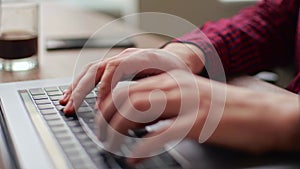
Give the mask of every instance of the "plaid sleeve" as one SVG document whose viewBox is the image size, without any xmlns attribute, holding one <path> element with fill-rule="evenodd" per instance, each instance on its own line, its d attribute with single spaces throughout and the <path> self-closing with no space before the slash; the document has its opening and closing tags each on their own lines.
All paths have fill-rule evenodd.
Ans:
<svg viewBox="0 0 300 169">
<path fill-rule="evenodd" d="M 226 75 L 232 75 L 244 73 L 252 73 L 278 65 L 287 63 L 293 58 L 294 54 L 296 32 L 298 11 L 299 9 L 299 0 L 265 0 L 253 6 L 240 11 L 240 13 L 233 17 L 212 22 L 208 22 L 201 27 L 179 38 L 172 40 L 176 42 L 191 43 L 196 45 L 204 52 L 206 59 L 206 67 L 212 74 L 218 74 L 223 69 L 218 67 L 216 60 L 217 58 L 214 53 L 214 49 L 216 50 L 221 60 Z"/>
<path fill-rule="evenodd" d="M 292 92 L 296 93 L 300 95 L 300 73 L 299 71 L 297 75 L 294 79 L 293 82 L 289 85 L 287 89 Z"/>
</svg>

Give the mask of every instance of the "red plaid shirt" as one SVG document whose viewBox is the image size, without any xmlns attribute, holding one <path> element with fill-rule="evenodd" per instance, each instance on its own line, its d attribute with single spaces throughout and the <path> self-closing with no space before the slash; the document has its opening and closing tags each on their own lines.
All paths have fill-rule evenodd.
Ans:
<svg viewBox="0 0 300 169">
<path fill-rule="evenodd" d="M 292 62 L 296 64 L 298 72 L 294 80 L 288 88 L 291 91 L 300 94 L 300 30 L 300 18 L 298 22 L 299 10 L 299 0 L 265 0 L 253 6 L 245 9 L 238 14 L 231 18 L 223 19 L 213 22 L 208 22 L 199 29 L 197 29 L 177 39 L 177 41 L 194 44 L 201 48 L 205 55 L 206 59 L 205 67 L 215 74 L 222 70 L 216 64 L 216 58 L 212 55 L 215 48 L 222 62 L 226 75 L 247 74 L 253 73 L 273 67 L 291 63 Z M 213 49 L 208 40 L 212 43 L 214 47 Z M 203 32 L 209 40 L 203 36 Z"/>
</svg>

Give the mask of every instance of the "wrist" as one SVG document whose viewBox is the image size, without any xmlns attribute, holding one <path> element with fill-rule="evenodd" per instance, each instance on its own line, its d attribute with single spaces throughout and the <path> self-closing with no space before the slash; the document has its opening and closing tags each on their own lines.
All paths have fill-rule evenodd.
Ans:
<svg viewBox="0 0 300 169">
<path fill-rule="evenodd" d="M 279 95 L 276 102 L 273 104 L 278 106 L 274 106 L 274 111 L 277 111 L 278 131 L 277 139 L 279 144 L 280 145 L 276 147 L 280 150 L 300 150 L 300 144 L 299 146 L 300 138 L 300 112 L 299 95 Z"/>
<path fill-rule="evenodd" d="M 196 46 L 192 44 L 180 43 L 171 43 L 167 45 L 163 48 L 163 49 L 173 53 L 173 54 L 179 58 L 189 67 L 192 72 L 196 74 L 201 72 L 204 66 L 205 60 L 203 52 Z"/>
</svg>

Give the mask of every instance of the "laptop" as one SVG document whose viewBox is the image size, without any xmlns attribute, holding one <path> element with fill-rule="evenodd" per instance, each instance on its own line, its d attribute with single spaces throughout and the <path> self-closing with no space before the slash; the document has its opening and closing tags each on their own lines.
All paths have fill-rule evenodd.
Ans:
<svg viewBox="0 0 300 169">
<path fill-rule="evenodd" d="M 58 104 L 58 100 L 61 96 L 62 92 L 71 82 L 71 78 L 65 78 L 61 79 L 53 79 L 7 83 L 0 84 L 0 129 L 0 168 L 3 169 L 66 169 L 118 169 L 125 168 L 148 169 L 166 168 L 175 169 L 187 168 L 196 169 L 209 169 L 244 168 L 259 169 L 300 168 L 300 153 L 274 153 L 261 156 L 251 155 L 236 151 L 208 145 L 202 145 L 190 140 L 185 140 L 173 148 L 166 152 L 150 158 L 144 162 L 135 166 L 129 166 L 124 162 L 124 158 L 105 151 L 101 148 L 91 135 L 94 111 L 92 107 L 96 99 L 96 91 L 92 91 L 86 98 L 76 116 L 68 117 L 64 116 L 61 110 L 63 107 Z"/>
</svg>

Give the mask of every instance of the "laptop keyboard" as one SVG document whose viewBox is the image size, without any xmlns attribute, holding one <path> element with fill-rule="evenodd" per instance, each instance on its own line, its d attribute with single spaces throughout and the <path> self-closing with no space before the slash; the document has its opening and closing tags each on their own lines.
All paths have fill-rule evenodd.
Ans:
<svg viewBox="0 0 300 169">
<path fill-rule="evenodd" d="M 68 117 L 62 112 L 63 106 L 59 105 L 59 100 L 62 96 L 62 91 L 67 90 L 67 86 L 61 86 L 57 87 L 37 88 L 26 90 L 30 96 L 35 107 L 36 107 L 47 124 L 49 128 L 59 144 L 65 156 L 69 161 L 73 168 L 78 169 L 90 169 L 94 168 L 109 169 L 133 168 L 140 169 L 157 169 L 161 168 L 166 169 L 178 169 L 182 167 L 166 152 L 148 159 L 134 167 L 129 166 L 125 163 L 124 158 L 102 150 L 88 134 L 82 124 L 84 123 L 90 131 L 94 131 L 94 122 L 95 112 L 93 108 L 96 101 L 96 89 L 89 93 L 86 97 L 76 113 L 76 115 Z"/>
</svg>

